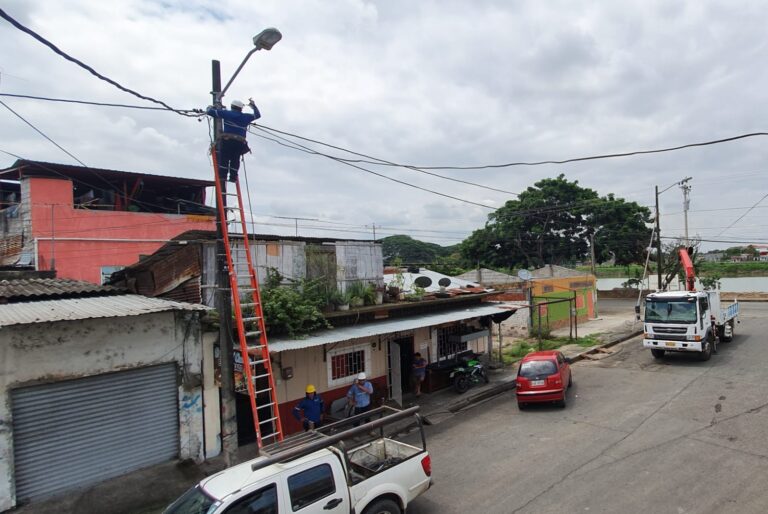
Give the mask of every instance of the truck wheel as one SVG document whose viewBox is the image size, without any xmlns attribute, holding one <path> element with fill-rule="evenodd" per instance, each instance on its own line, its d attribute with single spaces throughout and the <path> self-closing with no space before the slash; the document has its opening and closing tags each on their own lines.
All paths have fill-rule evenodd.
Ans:
<svg viewBox="0 0 768 514">
<path fill-rule="evenodd" d="M 708 337 L 704 342 L 704 347 L 699 355 L 699 361 L 706 361 L 710 360 L 712 353 L 712 343 Z"/>
<path fill-rule="evenodd" d="M 470 385 L 469 381 L 467 376 L 462 374 L 456 377 L 454 381 L 454 388 L 458 393 L 463 394 L 469 389 Z"/>
<path fill-rule="evenodd" d="M 392 500 L 385 498 L 375 501 L 365 509 L 363 514 L 401 514 L 401 510 L 398 504 Z"/>
<path fill-rule="evenodd" d="M 653 357 L 657 359 L 661 359 L 663 358 L 665 354 L 665 350 L 652 348 L 651 351 Z"/>
<path fill-rule="evenodd" d="M 730 328 L 730 333 L 731 333 L 730 337 L 726 337 L 725 334 L 725 327 L 723 327 L 723 336 L 721 339 L 722 342 L 731 342 L 733 339 L 735 325 L 732 320 L 727 322 L 727 324 Z"/>
</svg>

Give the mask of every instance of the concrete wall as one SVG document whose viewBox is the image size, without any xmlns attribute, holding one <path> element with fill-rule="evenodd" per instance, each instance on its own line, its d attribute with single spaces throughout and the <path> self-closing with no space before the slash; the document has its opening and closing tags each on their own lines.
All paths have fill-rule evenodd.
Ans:
<svg viewBox="0 0 768 514">
<path fill-rule="evenodd" d="M 3 327 L 0 343 L 0 512 L 13 506 L 13 440 L 10 404 L 10 389 L 42 382 L 51 382 L 164 363 L 175 362 L 182 376 L 178 390 L 180 429 L 180 459 L 191 458 L 197 461 L 203 460 L 203 388 L 200 381 L 201 365 L 203 358 L 198 313 L 166 312 L 119 318 L 108 318 L 33 324 Z M 218 422 L 208 430 L 218 431 Z"/>
<path fill-rule="evenodd" d="M 23 213 L 31 212 L 31 232 L 25 232 L 30 241 L 37 240 L 37 256 L 38 270 L 49 270 L 54 259 L 58 277 L 82 280 L 94 283 L 101 283 L 101 266 L 125 266 L 138 262 L 140 255 L 149 255 L 161 247 L 164 242 L 188 230 L 215 230 L 214 218 L 208 216 L 79 209 L 74 209 L 72 181 L 66 179 L 34 177 L 21 180 Z"/>
</svg>

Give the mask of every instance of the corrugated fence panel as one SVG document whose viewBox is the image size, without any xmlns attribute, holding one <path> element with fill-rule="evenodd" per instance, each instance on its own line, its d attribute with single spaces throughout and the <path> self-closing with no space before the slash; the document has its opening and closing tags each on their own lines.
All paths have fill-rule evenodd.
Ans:
<svg viewBox="0 0 768 514">
<path fill-rule="evenodd" d="M 12 404 L 15 480 L 17 501 L 34 500 L 122 475 L 128 472 L 175 458 L 178 454 L 178 394 L 175 363 L 16 389 L 12 391 Z"/>
</svg>

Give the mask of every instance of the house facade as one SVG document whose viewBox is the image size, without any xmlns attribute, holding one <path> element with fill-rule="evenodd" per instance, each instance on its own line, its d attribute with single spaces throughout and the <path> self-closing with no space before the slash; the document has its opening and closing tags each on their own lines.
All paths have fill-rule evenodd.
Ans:
<svg viewBox="0 0 768 514">
<path fill-rule="evenodd" d="M 42 270 L 55 270 L 59 278 L 68 278 L 100 284 L 114 271 L 138 261 L 140 256 L 151 254 L 176 235 L 188 230 L 214 230 L 215 214 L 211 208 L 205 206 L 206 188 L 213 187 L 213 182 L 24 160 L 19 160 L 10 167 L 0 171 L 0 266 L 18 266 Z"/>
<path fill-rule="evenodd" d="M 577 322 L 583 322 L 595 317 L 595 307 L 597 298 L 596 279 L 594 275 L 555 265 L 548 265 L 531 272 L 532 277 L 530 281 L 531 293 L 531 328 L 536 331 L 540 325 L 543 329 L 553 329 L 570 326 L 572 318 L 572 309 L 575 309 Z"/>
<path fill-rule="evenodd" d="M 312 384 L 323 397 L 328 410 L 336 400 L 344 398 L 356 375 L 364 371 L 373 384 L 375 403 L 392 400 L 400 404 L 411 389 L 410 375 L 414 352 L 420 352 L 429 364 L 424 391 L 428 392 L 448 385 L 446 372 L 458 354 L 468 350 L 485 352 L 490 341 L 489 320 L 491 315 L 509 311 L 502 307 L 482 302 L 490 294 L 481 289 L 456 288 L 442 299 L 430 294 L 421 301 L 396 301 L 365 306 L 345 311 L 324 312 L 325 318 L 332 327 L 295 337 L 269 335 L 269 346 L 281 419 L 287 434 L 301 429 L 290 410 L 304 397 L 305 386 Z M 364 282 L 384 287 L 383 262 L 380 244 L 372 241 L 341 240 L 253 235 L 250 242 L 250 249 L 258 270 L 260 284 L 266 282 L 266 268 L 276 269 L 282 276 L 294 279 L 325 277 L 342 292 L 354 282 Z M 196 232 L 181 235 L 152 256 L 120 272 L 114 277 L 115 283 L 142 294 L 193 301 L 192 294 L 204 305 L 213 305 L 215 286 L 215 235 Z M 249 417 L 247 400 L 239 404 Z M 238 424 L 240 430 L 249 430 L 248 422 Z M 241 434 L 240 442 L 248 441 Z M 236 371 L 239 358 L 235 355 Z"/>
<path fill-rule="evenodd" d="M 77 281 L 52 279 L 0 280 L 0 420 L 0 511 L 67 492 L 141 468 L 176 459 L 202 460 L 212 451 L 207 432 L 219 433 L 218 411 L 206 422 L 203 395 L 217 390 L 207 375 L 212 375 L 212 357 L 204 352 L 200 317 L 207 309 L 202 306 L 128 294 L 120 290 Z"/>
</svg>

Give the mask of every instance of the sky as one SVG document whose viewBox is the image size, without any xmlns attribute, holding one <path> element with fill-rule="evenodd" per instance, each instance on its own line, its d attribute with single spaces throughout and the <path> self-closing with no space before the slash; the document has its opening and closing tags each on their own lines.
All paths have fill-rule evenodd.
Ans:
<svg viewBox="0 0 768 514">
<path fill-rule="evenodd" d="M 211 60 L 218 59 L 225 83 L 252 47 L 252 37 L 266 27 L 278 27 L 284 38 L 270 51 L 255 52 L 233 83 L 224 101 L 254 99 L 262 114 L 261 125 L 395 163 L 416 166 L 472 166 L 524 161 L 559 160 L 595 155 L 670 147 L 768 130 L 768 66 L 768 11 L 762 1 L 492 1 L 231 0 L 116 0 L 108 3 L 88 0 L 4 0 L 3 11 L 121 85 L 180 109 L 204 108 L 211 103 Z M 653 208 L 655 185 L 660 188 L 661 236 L 672 238 L 684 235 L 683 193 L 675 183 L 690 176 L 689 236 L 702 238 L 704 250 L 768 242 L 767 136 L 673 152 L 566 164 L 467 170 L 428 170 L 446 177 L 476 183 L 496 190 L 455 182 L 406 168 L 356 163 L 380 176 L 252 134 L 245 167 L 256 233 L 296 235 L 309 236 L 362 239 L 400 234 L 443 245 L 456 244 L 485 223 L 488 214 L 537 181 L 562 174 L 603 195 L 611 194 Z M 0 100 L 88 166 L 164 175 L 212 179 L 209 123 L 170 112 L 69 104 L 0 96 Z M 152 106 L 93 76 L 0 19 L 0 93 Z M 0 168 L 12 165 L 17 155 L 27 159 L 78 164 L 0 104 Z M 318 152 L 349 159 L 361 157 L 303 140 L 293 140 Z M 471 202 L 441 196 L 425 189 Z"/>
</svg>

